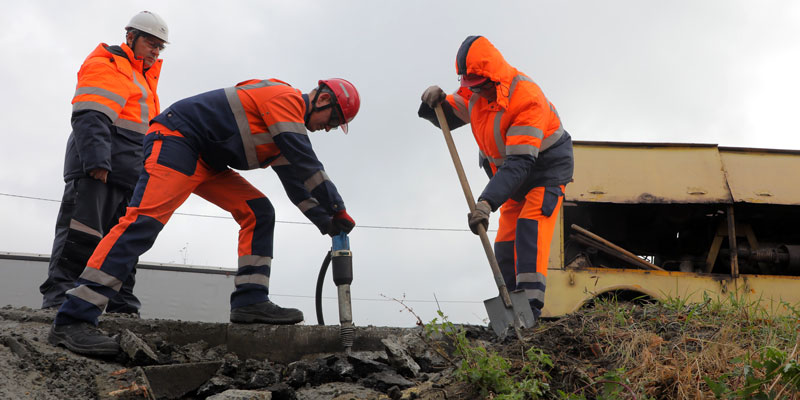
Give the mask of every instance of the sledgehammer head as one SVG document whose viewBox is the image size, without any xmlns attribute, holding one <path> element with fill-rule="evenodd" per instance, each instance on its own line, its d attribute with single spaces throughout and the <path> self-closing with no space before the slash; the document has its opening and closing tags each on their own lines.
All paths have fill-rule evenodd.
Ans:
<svg viewBox="0 0 800 400">
<path fill-rule="evenodd" d="M 512 303 L 512 307 L 507 307 L 500 296 L 488 299 L 483 302 L 490 320 L 490 326 L 498 337 L 503 338 L 508 334 L 509 328 L 530 328 L 534 326 L 536 321 L 527 298 L 523 290 L 519 290 L 508 293 Z"/>
</svg>

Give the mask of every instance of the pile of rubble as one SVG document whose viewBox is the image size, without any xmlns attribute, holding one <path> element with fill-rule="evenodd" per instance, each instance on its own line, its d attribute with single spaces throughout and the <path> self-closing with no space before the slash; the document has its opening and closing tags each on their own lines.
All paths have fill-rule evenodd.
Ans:
<svg viewBox="0 0 800 400">
<path fill-rule="evenodd" d="M 62 399 L 67 398 L 132 399 L 388 399 L 434 399 L 455 398 L 445 393 L 453 383 L 451 376 L 453 367 L 445 342 L 428 340 L 419 328 L 407 329 L 367 327 L 357 329 L 353 351 L 346 355 L 339 346 L 337 327 L 215 324 L 160 320 L 145 320 L 107 315 L 101 318 L 100 328 L 118 336 L 123 352 L 114 359 L 86 358 L 47 344 L 46 337 L 53 315 L 52 311 L 5 307 L 0 312 L 0 398 Z"/>
</svg>

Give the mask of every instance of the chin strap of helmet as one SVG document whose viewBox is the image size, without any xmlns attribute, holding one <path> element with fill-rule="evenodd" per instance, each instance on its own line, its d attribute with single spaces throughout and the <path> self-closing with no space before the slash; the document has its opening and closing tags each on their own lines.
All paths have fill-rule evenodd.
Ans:
<svg viewBox="0 0 800 400">
<path fill-rule="evenodd" d="M 337 104 L 335 95 L 328 87 L 324 85 L 320 85 L 317 89 L 314 96 L 313 100 L 311 100 L 310 105 L 304 117 L 304 123 L 307 125 L 309 121 L 311 114 L 318 111 L 323 111 L 329 108 L 333 108 Z M 316 104 L 320 94 L 324 92 L 331 95 L 331 102 L 323 106 L 319 107 Z"/>
</svg>

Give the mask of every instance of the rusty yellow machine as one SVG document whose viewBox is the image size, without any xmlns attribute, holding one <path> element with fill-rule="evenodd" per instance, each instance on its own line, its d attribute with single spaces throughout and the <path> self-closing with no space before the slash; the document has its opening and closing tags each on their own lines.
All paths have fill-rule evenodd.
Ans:
<svg viewBox="0 0 800 400">
<path fill-rule="evenodd" d="M 800 301 L 800 151 L 723 147 L 717 145 L 601 142 L 578 142 L 574 143 L 575 161 L 574 181 L 567 186 L 566 196 L 553 241 L 548 272 L 544 317 L 559 316 L 576 310 L 596 297 L 611 293 L 629 297 L 644 296 L 655 299 L 678 298 L 691 302 L 710 298 L 743 300 L 758 303 L 769 312 L 788 312 Z"/>
</svg>

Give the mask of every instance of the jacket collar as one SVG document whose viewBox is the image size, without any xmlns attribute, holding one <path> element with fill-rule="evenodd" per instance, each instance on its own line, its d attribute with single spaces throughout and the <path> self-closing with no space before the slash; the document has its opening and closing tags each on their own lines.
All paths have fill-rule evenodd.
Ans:
<svg viewBox="0 0 800 400">
<path fill-rule="evenodd" d="M 110 46 L 104 43 L 100 43 L 95 49 L 87 58 L 101 57 L 113 59 L 119 71 L 123 73 L 127 76 L 132 77 L 133 69 L 145 75 L 159 76 L 163 60 L 158 58 L 155 63 L 146 71 L 144 69 L 143 59 L 136 59 L 132 50 L 127 44 L 123 43 L 118 46 Z"/>
</svg>

